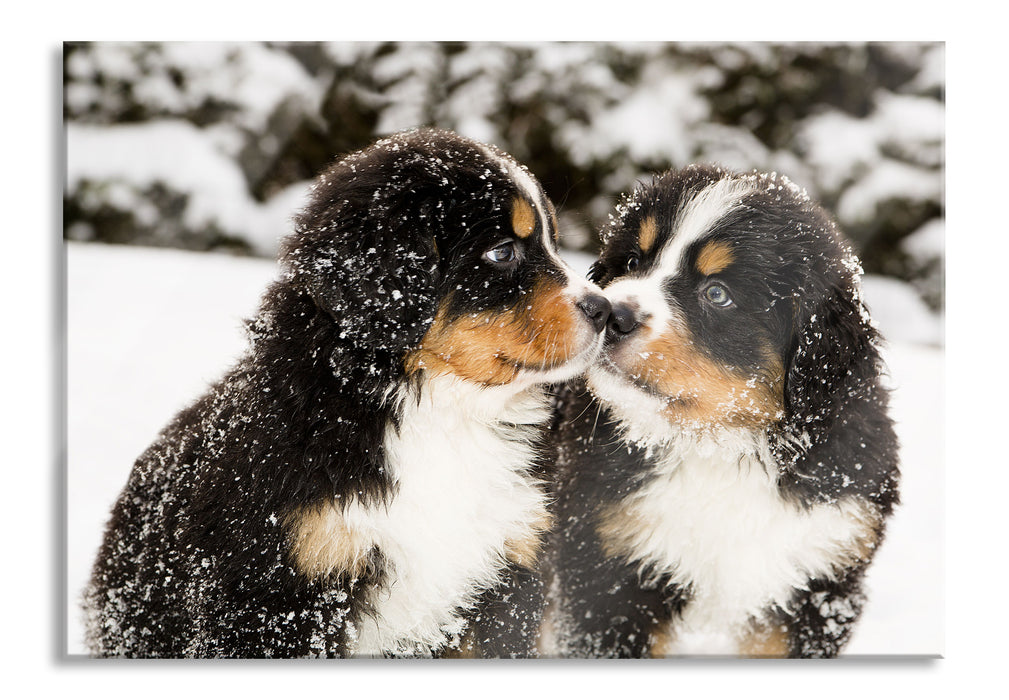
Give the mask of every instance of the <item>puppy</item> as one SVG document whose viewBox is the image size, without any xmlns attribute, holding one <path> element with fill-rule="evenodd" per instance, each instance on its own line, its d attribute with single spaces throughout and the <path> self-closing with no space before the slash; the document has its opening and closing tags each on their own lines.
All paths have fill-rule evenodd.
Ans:
<svg viewBox="0 0 1009 700">
<path fill-rule="evenodd" d="M 550 520 L 540 458 L 541 432 L 550 412 L 544 386 L 581 374 L 597 355 L 610 306 L 598 289 L 572 272 L 557 256 L 555 211 L 535 179 L 507 154 L 443 130 L 418 130 L 393 136 L 340 160 L 320 177 L 281 254 L 282 273 L 267 291 L 257 316 L 250 323 L 249 352 L 208 393 L 178 415 L 139 459 L 115 506 L 85 594 L 87 640 L 94 655 L 149 657 L 259 657 L 444 655 L 522 656 L 531 654 L 540 594 L 531 570 Z M 518 604 L 534 619 L 511 619 Z"/>
<path fill-rule="evenodd" d="M 865 601 L 860 583 L 898 498 L 897 445 L 883 386 L 877 336 L 860 297 L 860 265 L 826 213 L 787 179 L 771 174 L 736 174 L 714 167 L 690 167 L 641 186 L 618 207 L 604 236 L 604 248 L 591 273 L 614 307 L 601 360 L 587 373 L 587 384 L 570 384 L 559 400 L 557 534 L 553 538 L 553 618 L 558 654 L 574 656 L 658 656 L 696 654 L 808 657 L 835 657 L 848 639 Z"/>
</svg>

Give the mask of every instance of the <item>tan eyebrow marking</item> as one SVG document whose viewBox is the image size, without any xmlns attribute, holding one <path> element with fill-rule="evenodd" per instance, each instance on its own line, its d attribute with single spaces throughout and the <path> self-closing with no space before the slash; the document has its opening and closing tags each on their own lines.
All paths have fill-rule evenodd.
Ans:
<svg viewBox="0 0 1009 700">
<path fill-rule="evenodd" d="M 701 274 L 710 275 L 718 273 L 722 271 L 732 264 L 734 258 L 731 246 L 723 242 L 711 241 L 704 245 L 699 254 L 696 261 L 696 267 Z"/>
<path fill-rule="evenodd" d="M 521 238 L 526 238 L 534 231 L 536 223 L 536 215 L 531 205 L 524 199 L 520 197 L 514 197 L 513 204 L 511 222 L 516 235 Z"/>
<path fill-rule="evenodd" d="M 643 252 L 648 252 L 654 244 L 657 235 L 655 217 L 649 215 L 641 224 L 639 231 L 639 246 Z"/>
</svg>

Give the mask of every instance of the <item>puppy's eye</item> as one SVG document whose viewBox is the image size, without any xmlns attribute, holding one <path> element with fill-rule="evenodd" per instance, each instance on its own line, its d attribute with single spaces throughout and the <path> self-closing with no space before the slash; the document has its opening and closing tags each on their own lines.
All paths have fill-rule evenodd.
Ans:
<svg viewBox="0 0 1009 700">
<path fill-rule="evenodd" d="M 490 249 L 484 253 L 483 257 L 490 262 L 497 264 L 507 264 L 513 262 L 517 259 L 518 255 L 515 245 L 512 241 L 505 241 Z"/>
<path fill-rule="evenodd" d="M 640 263 L 640 259 L 637 254 L 630 254 L 625 263 L 625 268 L 627 272 L 632 272 L 638 267 Z"/>
<path fill-rule="evenodd" d="M 713 284 L 705 288 L 704 295 L 707 300 L 716 306 L 724 308 L 732 305 L 733 301 L 726 288 L 718 284 Z"/>
</svg>

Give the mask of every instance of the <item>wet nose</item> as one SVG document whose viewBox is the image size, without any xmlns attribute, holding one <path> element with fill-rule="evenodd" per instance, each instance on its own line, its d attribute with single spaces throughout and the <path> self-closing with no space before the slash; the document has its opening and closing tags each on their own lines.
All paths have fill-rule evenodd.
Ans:
<svg viewBox="0 0 1009 700">
<path fill-rule="evenodd" d="M 638 327 L 639 323 L 635 307 L 624 303 L 618 303 L 612 306 L 607 329 L 607 341 L 610 342 L 621 339 L 629 334 Z"/>
<path fill-rule="evenodd" d="M 601 332 L 606 325 L 611 309 L 611 305 L 608 299 L 601 295 L 595 294 L 589 294 L 576 303 L 589 320 L 596 332 Z"/>
</svg>

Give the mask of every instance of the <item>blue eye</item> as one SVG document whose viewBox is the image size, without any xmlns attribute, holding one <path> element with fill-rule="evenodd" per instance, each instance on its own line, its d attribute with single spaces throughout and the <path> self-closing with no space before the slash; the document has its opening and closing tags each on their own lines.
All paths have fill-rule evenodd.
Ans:
<svg viewBox="0 0 1009 700">
<path fill-rule="evenodd" d="M 706 288 L 704 295 L 707 300 L 716 306 L 724 308 L 732 305 L 733 301 L 726 288 L 717 284 L 712 284 Z"/>
<path fill-rule="evenodd" d="M 497 245 L 484 253 L 484 258 L 493 263 L 498 264 L 506 264 L 514 261 L 517 257 L 517 253 L 514 243 L 510 241 L 506 241 Z"/>
</svg>

